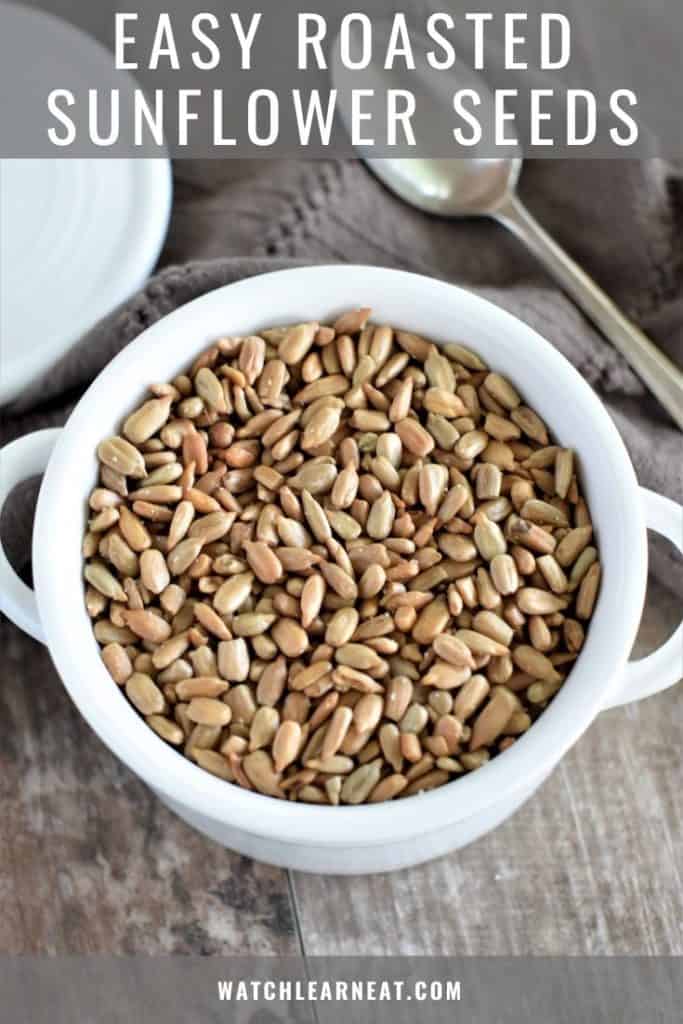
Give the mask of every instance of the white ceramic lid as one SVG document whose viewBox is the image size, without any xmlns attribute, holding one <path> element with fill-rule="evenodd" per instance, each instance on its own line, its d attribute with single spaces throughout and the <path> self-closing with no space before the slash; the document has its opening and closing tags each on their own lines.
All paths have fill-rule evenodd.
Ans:
<svg viewBox="0 0 683 1024">
<path fill-rule="evenodd" d="M 55 362 L 89 328 L 142 285 L 158 259 L 167 230 L 172 192 L 170 164 L 167 159 L 106 159 L 50 158 L 0 160 L 0 403 L 6 403 Z M 12 46 L 38 47 L 42 55 L 39 72 L 28 60 L 23 63 L 21 89 L 29 89 L 38 79 L 59 82 L 68 67 L 70 84 L 82 73 L 85 93 L 95 77 L 104 89 L 127 84 L 121 73 L 114 73 L 111 57 L 97 41 L 44 12 L 1 4 L 3 32 L 11 30 Z M 49 45 L 40 45 L 41 37 L 49 38 Z"/>
</svg>

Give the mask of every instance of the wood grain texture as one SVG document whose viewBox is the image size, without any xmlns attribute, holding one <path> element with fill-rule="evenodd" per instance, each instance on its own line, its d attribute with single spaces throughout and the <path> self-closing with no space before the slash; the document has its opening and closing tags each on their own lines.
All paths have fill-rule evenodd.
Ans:
<svg viewBox="0 0 683 1024">
<path fill-rule="evenodd" d="M 0 833 L 0 952 L 87 953 L 295 954 L 299 950 L 286 872 L 242 858 L 205 839 L 179 820 L 105 748 L 80 716 L 60 684 L 45 649 L 22 636 L 6 621 L 0 627 L 0 644 L 4 653 L 0 707 L 0 798 L 3 818 Z"/>
</svg>

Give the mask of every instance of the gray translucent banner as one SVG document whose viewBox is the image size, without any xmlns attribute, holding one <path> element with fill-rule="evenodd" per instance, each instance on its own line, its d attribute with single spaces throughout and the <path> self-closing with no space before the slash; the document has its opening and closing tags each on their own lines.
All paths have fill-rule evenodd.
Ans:
<svg viewBox="0 0 683 1024">
<path fill-rule="evenodd" d="M 616 1024 L 679 1024 L 683 1002 L 683 960 L 679 958 L 315 958 L 306 960 L 270 958 L 116 958 L 103 956 L 38 958 L 29 956 L 0 958 L 2 1020 L 16 1024 L 125 1024 L 144 1020 L 148 1024 L 177 1024 L 232 1021 L 242 1024 L 349 1024 L 371 1021 L 375 1024 L 450 1024 L 461 1021 L 470 1024 Z"/>
<path fill-rule="evenodd" d="M 552 0 L 507 0 L 358 0 L 314 0 L 310 2 L 241 0 L 227 5 L 202 0 L 27 0 L 21 4 L 0 4 L 0 157 L 151 156 L 167 150 L 175 157 L 344 156 L 358 150 L 375 157 L 487 157 L 521 151 L 541 157 L 683 157 L 682 79 L 683 5 L 679 0 Z M 88 34 L 79 39 L 65 22 Z"/>
</svg>

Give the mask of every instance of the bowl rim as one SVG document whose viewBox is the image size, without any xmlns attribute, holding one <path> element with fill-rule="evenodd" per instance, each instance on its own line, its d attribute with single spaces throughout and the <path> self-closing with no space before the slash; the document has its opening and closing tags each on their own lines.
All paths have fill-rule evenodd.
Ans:
<svg viewBox="0 0 683 1024">
<path fill-rule="evenodd" d="M 68 694 L 98 736 L 124 763 L 154 789 L 194 812 L 251 834 L 290 843 L 337 846 L 377 844 L 443 828 L 485 810 L 547 775 L 600 711 L 623 671 L 641 616 L 647 573 L 646 529 L 634 469 L 611 417 L 587 383 L 559 351 L 528 325 L 499 306 L 466 289 L 422 275 L 386 268 L 357 265 L 317 265 L 269 272 L 222 286 L 176 309 L 144 331 L 104 368 L 78 403 L 58 441 L 43 480 L 35 519 L 33 561 L 36 596 L 49 650 Z M 214 305 L 224 318 L 232 301 L 253 299 L 259 318 L 268 286 L 316 288 L 316 280 L 339 290 L 338 308 L 351 305 L 348 296 L 358 296 L 359 279 L 367 295 L 410 289 L 429 302 L 457 302 L 496 321 L 554 372 L 563 376 L 590 416 L 597 446 L 604 446 L 613 472 L 612 484 L 629 541 L 630 567 L 613 580 L 610 594 L 601 593 L 591 634 L 591 664 L 582 654 L 571 675 L 582 678 L 582 700 L 578 703 L 570 686 L 562 689 L 536 725 L 510 748 L 483 767 L 440 788 L 419 795 L 419 804 L 410 800 L 371 805 L 327 807 L 276 800 L 226 783 L 203 770 L 155 735 L 112 682 L 100 660 L 93 636 L 91 651 L 67 640 L 75 609 L 53 567 L 50 545 L 40 541 L 49 535 L 53 502 L 77 502 L 80 517 L 86 495 L 69 493 L 68 480 L 72 446 L 98 397 L 110 389 L 113 381 L 137 370 L 147 351 L 162 343 L 171 328 L 190 330 L 197 313 Z M 117 727 L 116 699 L 128 709 L 126 732 Z M 70 592 L 82 601 L 82 579 L 77 578 Z"/>
</svg>

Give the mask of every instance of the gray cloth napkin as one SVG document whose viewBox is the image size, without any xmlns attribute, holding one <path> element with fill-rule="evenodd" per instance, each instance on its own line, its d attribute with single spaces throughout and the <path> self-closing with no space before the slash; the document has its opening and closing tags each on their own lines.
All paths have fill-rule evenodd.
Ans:
<svg viewBox="0 0 683 1024">
<path fill-rule="evenodd" d="M 274 269 L 306 262 L 356 262 L 404 268 L 462 284 L 499 304 L 533 326 L 566 355 L 604 400 L 629 450 L 641 484 L 683 502 L 682 436 L 622 359 L 551 282 L 516 240 L 495 224 L 483 220 L 449 221 L 417 212 L 393 197 L 360 162 L 263 161 L 186 161 L 175 165 L 176 191 L 172 223 L 160 270 L 140 293 L 95 328 L 3 413 L 1 443 L 37 428 L 64 423 L 76 400 L 102 367 L 144 329 L 184 303 L 223 284 Z M 528 162 L 519 190 L 536 216 L 664 350 L 683 365 L 683 175 L 661 161 L 548 161 Z M 30 507 L 36 487 L 23 487 L 4 515 L 2 539 L 15 566 L 26 564 L 30 547 Z M 675 593 L 683 594 L 683 575 L 670 547 L 654 545 L 652 569 Z"/>
</svg>

